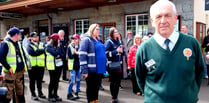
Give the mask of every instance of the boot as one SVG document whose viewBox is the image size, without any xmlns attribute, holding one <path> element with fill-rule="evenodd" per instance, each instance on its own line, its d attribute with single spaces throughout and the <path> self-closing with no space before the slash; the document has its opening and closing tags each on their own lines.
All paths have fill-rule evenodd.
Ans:
<svg viewBox="0 0 209 103">
<path fill-rule="evenodd" d="M 76 92 L 75 95 L 76 95 L 76 99 L 79 99 L 78 92 Z"/>
<path fill-rule="evenodd" d="M 25 99 L 24 95 L 17 95 L 17 97 L 19 101 L 19 103 L 25 103 Z"/>
<path fill-rule="evenodd" d="M 34 93 L 31 94 L 31 99 L 35 101 L 38 101 L 39 100 L 36 94 Z"/>
<path fill-rule="evenodd" d="M 48 100 L 48 101 L 52 102 L 56 102 L 56 99 L 54 97 L 50 97 L 49 95 Z"/>
<path fill-rule="evenodd" d="M 41 90 L 38 95 L 39 98 L 45 99 L 46 97 L 42 92 Z"/>
<path fill-rule="evenodd" d="M 5 98 L 3 103 L 10 103 L 11 99 L 9 99 Z"/>
<path fill-rule="evenodd" d="M 62 101 L 62 97 L 61 99 L 60 97 L 56 95 L 54 96 L 56 101 Z"/>
<path fill-rule="evenodd" d="M 73 96 L 71 92 L 70 94 L 67 95 L 67 99 L 70 100 L 75 100 L 77 98 Z"/>
</svg>

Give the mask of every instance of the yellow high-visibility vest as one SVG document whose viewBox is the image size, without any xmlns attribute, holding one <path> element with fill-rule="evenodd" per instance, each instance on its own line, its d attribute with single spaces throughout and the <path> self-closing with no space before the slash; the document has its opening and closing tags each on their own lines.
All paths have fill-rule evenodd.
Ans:
<svg viewBox="0 0 209 103">
<path fill-rule="evenodd" d="M 74 59 L 72 59 L 68 58 L 68 70 L 73 70 Z"/>
<path fill-rule="evenodd" d="M 46 56 L 47 54 L 46 58 L 47 70 L 55 70 L 54 56 L 53 56 L 48 52 L 46 50 Z"/>
<path fill-rule="evenodd" d="M 29 55 L 30 60 L 32 68 L 34 66 L 44 67 L 45 65 L 45 54 L 44 53 L 38 56 L 33 56 Z M 30 45 L 34 50 L 35 51 L 40 48 L 43 48 L 43 43 L 41 43 L 38 45 L 38 49 L 36 46 L 32 45 Z"/>
<path fill-rule="evenodd" d="M 9 64 L 12 69 L 12 72 L 15 73 L 16 71 L 17 66 L 16 51 L 15 47 L 12 42 L 8 41 L 4 41 L 7 43 L 9 50 L 8 48 L 8 53 L 6 57 L 6 60 L 8 64 Z M 22 54 L 22 58 L 24 65 L 25 72 L 26 70 L 27 72 L 27 68 L 25 62 L 25 58 L 23 57 L 23 53 L 21 44 L 18 42 L 19 49 L 20 51 L 21 56 Z M 8 72 L 8 70 L 4 67 L 3 66 L 3 71 L 6 72 Z"/>
<path fill-rule="evenodd" d="M 70 59 L 68 56 L 68 70 L 73 70 L 74 59 Z M 72 53 L 74 50 L 74 49 L 71 44 L 67 47 L 70 47 L 71 51 L 71 55 Z M 69 50 L 68 52 L 70 52 Z M 67 55 L 68 55 L 68 54 L 67 53 Z"/>
</svg>

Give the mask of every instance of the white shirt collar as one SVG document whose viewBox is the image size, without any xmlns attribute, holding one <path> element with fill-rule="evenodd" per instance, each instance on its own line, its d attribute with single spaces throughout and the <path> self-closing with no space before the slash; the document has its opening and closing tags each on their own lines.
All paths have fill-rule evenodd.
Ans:
<svg viewBox="0 0 209 103">
<path fill-rule="evenodd" d="M 171 51 L 174 47 L 179 37 L 179 32 L 173 31 L 173 32 L 169 37 L 168 39 L 170 40 L 169 47 Z M 153 36 L 156 41 L 161 47 L 165 49 L 166 47 L 164 41 L 167 39 L 163 37 L 159 34 L 157 33 L 156 32 Z"/>
</svg>

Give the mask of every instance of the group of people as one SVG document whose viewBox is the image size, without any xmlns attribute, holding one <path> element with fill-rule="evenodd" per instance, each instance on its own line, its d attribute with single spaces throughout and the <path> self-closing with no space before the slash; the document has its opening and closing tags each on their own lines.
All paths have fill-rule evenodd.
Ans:
<svg viewBox="0 0 209 103">
<path fill-rule="evenodd" d="M 50 36 L 51 40 L 44 45 L 39 40 L 38 34 L 35 32 L 30 33 L 30 40 L 26 48 L 22 48 L 19 42 L 22 30 L 15 27 L 9 29 L 7 36 L 0 46 L 0 62 L 3 66 L 4 77 L 3 84 L 9 90 L 3 103 L 9 103 L 13 94 L 13 89 L 15 89 L 17 100 L 21 103 L 25 103 L 23 88 L 23 73 L 27 70 L 29 75 L 31 96 L 33 100 L 37 100 L 40 98 L 46 98 L 42 91 L 42 83 L 45 67 L 49 72 L 50 80 L 48 90 L 48 100 L 52 102 L 62 101 L 62 98 L 58 95 L 59 79 L 64 65 L 68 63 L 67 67 L 70 72 L 70 79 L 69 86 L 67 90 L 67 99 L 74 100 L 79 98 L 78 94 L 80 90 L 80 79 L 82 74 L 85 78 L 86 84 L 86 94 L 88 103 L 98 103 L 99 89 L 104 74 L 108 70 L 110 83 L 110 91 L 112 98 L 112 103 L 119 103 L 118 96 L 120 86 L 123 73 L 126 72 L 123 65 L 124 61 L 128 64 L 127 66 L 132 75 L 133 93 L 144 96 L 144 103 L 196 103 L 198 100 L 198 94 L 204 74 L 204 64 L 199 44 L 197 40 L 191 36 L 185 34 L 174 30 L 174 26 L 177 21 L 177 13 L 175 5 L 170 0 L 158 0 L 150 7 L 150 17 L 152 25 L 155 29 L 154 36 L 150 33 L 142 38 L 142 35 L 136 34 L 134 38 L 131 30 L 127 30 L 127 38 L 126 42 L 122 42 L 122 37 L 116 27 L 109 28 L 109 39 L 103 44 L 99 37 L 100 29 L 99 24 L 91 24 L 85 36 L 81 38 L 78 34 L 75 34 L 70 38 L 72 42 L 66 47 L 63 49 L 62 44 L 63 35 L 62 31 L 55 33 Z M 76 84 L 75 97 L 72 93 L 72 88 L 74 84 Z M 38 95 L 36 95 L 35 88 L 35 82 L 37 85 L 38 91 Z M 124 56 L 127 57 L 127 61 L 125 60 Z"/>
</svg>

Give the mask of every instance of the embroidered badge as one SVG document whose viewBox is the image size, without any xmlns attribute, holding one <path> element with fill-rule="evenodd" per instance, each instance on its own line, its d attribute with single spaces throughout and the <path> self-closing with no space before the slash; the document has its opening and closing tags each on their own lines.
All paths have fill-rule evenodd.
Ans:
<svg viewBox="0 0 209 103">
<path fill-rule="evenodd" d="M 189 48 L 185 48 L 183 51 L 184 56 L 188 58 L 186 59 L 189 60 L 189 58 L 190 58 L 192 54 L 192 50 Z"/>
</svg>

